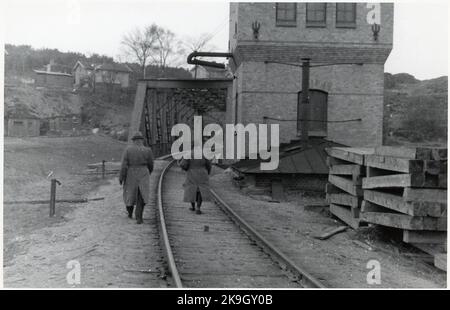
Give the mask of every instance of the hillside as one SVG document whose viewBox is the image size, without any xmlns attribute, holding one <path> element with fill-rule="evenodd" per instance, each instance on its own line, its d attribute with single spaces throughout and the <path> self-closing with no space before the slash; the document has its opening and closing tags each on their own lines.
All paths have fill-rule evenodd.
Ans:
<svg viewBox="0 0 450 310">
<path fill-rule="evenodd" d="M 4 97 L 5 118 L 16 109 L 23 109 L 40 118 L 46 118 L 59 115 L 78 114 L 81 112 L 81 104 L 79 96 L 64 90 L 48 89 L 36 89 L 33 85 L 22 84 L 20 85 L 15 85 L 5 86 Z"/>
<path fill-rule="evenodd" d="M 70 114 L 81 114 L 82 124 L 88 128 L 99 128 L 105 133 L 110 134 L 115 138 L 125 139 L 134 102 L 134 96 L 137 82 L 141 77 L 141 67 L 136 63 L 126 63 L 132 71 L 129 77 L 129 87 L 125 89 L 111 89 L 99 85 L 95 91 L 88 89 L 71 90 L 36 88 L 33 83 L 36 76 L 33 70 L 40 69 L 45 65 L 52 61 L 70 72 L 78 60 L 92 64 L 110 64 L 115 63 L 114 59 L 103 55 L 93 54 L 88 56 L 77 52 L 62 52 L 57 49 L 36 49 L 28 45 L 19 45 L 5 44 L 5 49 L 8 53 L 5 57 L 5 75 L 4 114 L 5 118 L 18 110 L 27 112 L 42 119 L 54 116 L 62 116 Z M 147 78 L 191 78 L 190 72 L 183 68 L 165 67 L 150 65 L 146 68 Z"/>
<path fill-rule="evenodd" d="M 4 96 L 4 115 L 5 119 L 16 111 L 26 111 L 30 114 L 42 119 L 57 116 L 73 114 L 80 114 L 84 127 L 91 128 L 99 128 L 106 134 L 111 134 L 116 138 L 125 139 L 133 107 L 135 90 L 134 89 L 124 90 L 115 90 L 112 92 L 100 88 L 94 93 L 88 90 L 84 90 L 75 92 L 70 92 L 66 90 L 50 89 L 41 88 L 37 90 L 33 85 L 21 84 L 6 86 Z M 116 132 L 122 132 L 119 138 Z"/>
<path fill-rule="evenodd" d="M 75 65 L 78 60 L 90 64 L 111 64 L 116 63 L 113 58 L 105 55 L 101 55 L 97 54 L 87 55 L 77 52 L 63 52 L 56 49 L 43 48 L 41 49 L 36 49 L 28 45 L 19 45 L 5 44 L 5 49 L 8 53 L 5 57 L 5 79 L 13 84 L 15 80 L 19 80 L 25 78 L 30 79 L 34 78 L 33 70 L 41 68 L 52 61 L 70 71 Z M 163 68 L 155 65 L 147 65 L 146 70 L 147 78 L 187 78 L 191 77 L 190 73 L 184 68 L 173 67 L 167 66 Z M 130 86 L 135 88 L 137 79 L 142 78 L 141 67 L 138 63 L 122 62 L 132 69 L 130 76 Z"/>
<path fill-rule="evenodd" d="M 82 119 L 92 128 L 100 128 L 102 132 L 110 135 L 121 140 L 125 140 L 128 135 L 128 130 L 134 103 L 135 89 L 122 90 L 118 89 L 111 92 L 104 89 L 97 89 L 95 93 L 88 91 L 78 91 L 77 94 L 79 96 L 82 107 Z"/>
<path fill-rule="evenodd" d="M 384 118 L 384 136 L 385 144 L 391 145 L 404 144 L 421 144 L 426 143 L 440 145 L 446 144 L 447 136 L 448 85 L 448 77 L 446 76 L 428 80 L 421 81 L 406 73 L 396 74 L 385 73 Z"/>
</svg>

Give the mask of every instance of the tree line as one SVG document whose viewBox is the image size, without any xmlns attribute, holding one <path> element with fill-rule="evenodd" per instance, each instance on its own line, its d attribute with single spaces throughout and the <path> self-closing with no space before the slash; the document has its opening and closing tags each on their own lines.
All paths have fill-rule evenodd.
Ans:
<svg viewBox="0 0 450 310">
<path fill-rule="evenodd" d="M 133 71 L 134 78 L 166 77 L 181 78 L 188 78 L 188 71 L 177 67 L 186 63 L 186 58 L 189 53 L 196 50 L 211 51 L 214 47 L 209 43 L 212 37 L 206 33 L 198 36 L 181 38 L 169 29 L 154 24 L 140 28 L 137 28 L 123 35 L 120 45 L 121 47 L 119 59 L 124 61 Z M 57 49 L 44 48 L 36 49 L 29 45 L 19 45 L 5 44 L 6 55 L 5 60 L 5 75 L 13 74 L 24 76 L 31 76 L 34 70 L 43 67 L 51 61 L 68 67 L 73 68 L 77 61 L 95 64 L 115 63 L 113 57 L 95 53 L 88 55 L 77 52 L 62 52 Z"/>
<path fill-rule="evenodd" d="M 29 45 L 19 45 L 5 44 L 5 48 L 7 55 L 5 58 L 5 74 L 11 73 L 24 76 L 30 75 L 34 69 L 38 69 L 49 63 L 52 59 L 56 63 L 71 67 L 75 65 L 78 60 L 94 63 L 114 63 L 114 58 L 104 55 L 94 54 L 87 56 L 85 54 L 76 52 L 62 52 L 57 49 L 51 49 L 47 48 L 39 49 L 35 49 Z"/>
</svg>

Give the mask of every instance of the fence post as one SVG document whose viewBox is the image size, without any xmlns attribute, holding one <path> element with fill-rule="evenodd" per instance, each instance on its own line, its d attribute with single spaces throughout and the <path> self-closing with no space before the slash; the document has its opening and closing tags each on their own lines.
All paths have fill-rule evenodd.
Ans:
<svg viewBox="0 0 450 310">
<path fill-rule="evenodd" d="M 51 183 L 50 200 L 50 207 L 49 216 L 52 217 L 55 215 L 55 211 L 56 195 L 56 186 L 57 182 L 60 186 L 62 184 L 56 179 L 51 179 Z"/>
<path fill-rule="evenodd" d="M 55 210 L 56 192 L 56 179 L 51 179 L 51 183 L 50 198 L 50 209 L 49 216 L 52 217 L 55 215 Z"/>
<path fill-rule="evenodd" d="M 102 179 L 106 178 L 105 177 L 105 162 L 107 161 L 103 160 L 102 161 Z"/>
</svg>

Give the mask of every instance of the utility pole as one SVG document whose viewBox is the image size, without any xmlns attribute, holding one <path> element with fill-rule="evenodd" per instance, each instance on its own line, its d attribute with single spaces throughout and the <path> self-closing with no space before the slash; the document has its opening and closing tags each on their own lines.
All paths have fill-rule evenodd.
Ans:
<svg viewBox="0 0 450 310">
<path fill-rule="evenodd" d="M 302 87 L 301 98 L 299 106 L 297 110 L 298 115 L 297 116 L 297 128 L 301 128 L 301 139 L 303 142 L 307 142 L 309 138 L 308 129 L 308 119 L 310 114 L 309 99 L 309 89 L 310 67 L 310 58 L 302 58 Z"/>
</svg>

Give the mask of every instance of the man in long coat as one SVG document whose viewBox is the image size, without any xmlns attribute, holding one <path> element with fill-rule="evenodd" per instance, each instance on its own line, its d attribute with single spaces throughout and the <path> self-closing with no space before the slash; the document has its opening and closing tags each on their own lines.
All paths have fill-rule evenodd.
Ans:
<svg viewBox="0 0 450 310">
<path fill-rule="evenodd" d="M 126 208 L 128 212 L 128 215 L 131 219 L 133 213 L 134 205 L 136 205 L 136 209 L 135 216 L 138 224 L 142 224 L 143 220 L 143 212 L 145 204 L 149 204 L 149 181 L 150 175 L 153 169 L 153 155 L 151 149 L 143 144 L 144 139 L 141 133 L 137 131 L 132 138 L 132 144 L 128 146 L 123 153 L 119 181 L 121 186 L 123 183 L 123 197 Z"/>
<path fill-rule="evenodd" d="M 184 202 L 191 202 L 191 211 L 196 211 L 197 214 L 201 214 L 200 208 L 203 201 L 210 201 L 209 184 L 209 175 L 211 171 L 211 162 L 204 158 L 201 159 L 183 159 L 178 163 L 182 169 L 186 171 L 186 179 L 183 185 L 184 189 Z"/>
</svg>

